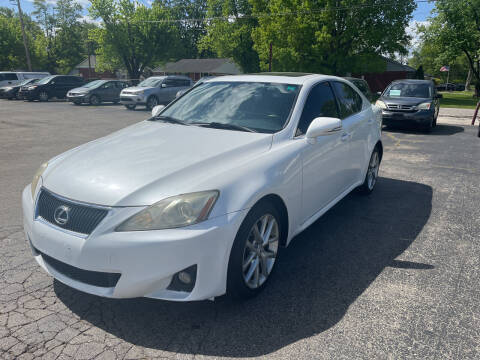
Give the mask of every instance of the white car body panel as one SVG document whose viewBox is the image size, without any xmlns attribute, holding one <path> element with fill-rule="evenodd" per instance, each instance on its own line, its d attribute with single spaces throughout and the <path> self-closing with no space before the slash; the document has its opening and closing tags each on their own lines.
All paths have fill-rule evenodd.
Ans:
<svg viewBox="0 0 480 360">
<path fill-rule="evenodd" d="M 281 199 L 288 211 L 288 232 L 285 245 L 356 187 L 363 183 L 371 154 L 381 135 L 381 112 L 358 91 L 364 102 L 362 111 L 342 121 L 342 130 L 332 135 L 318 137 L 313 145 L 303 136 L 294 136 L 305 101 L 312 86 L 322 81 L 333 80 L 351 84 L 340 78 L 318 75 L 297 77 L 261 75 L 222 76 L 221 81 L 273 82 L 302 85 L 289 121 L 281 131 L 273 134 L 253 133 L 144 121 L 66 152 L 51 160 L 36 189 L 36 197 L 42 187 L 61 197 L 84 203 L 109 207 L 108 215 L 88 237 L 68 232 L 35 217 L 35 203 L 32 199 L 30 185 L 25 188 L 22 198 L 25 233 L 34 250 L 36 259 L 42 267 L 60 281 L 79 290 L 103 296 L 120 298 L 143 296 L 180 301 L 208 299 L 225 293 L 229 254 L 236 234 L 249 209 L 265 196 L 274 195 Z M 218 190 L 220 195 L 207 221 L 183 228 L 149 231 L 115 232 L 115 227 L 143 209 L 167 197 L 204 190 Z M 118 272 L 122 275 L 115 288 L 99 288 L 70 279 L 47 265 L 38 251 L 74 267 L 91 271 Z M 193 264 L 198 265 L 197 282 L 191 294 L 165 290 L 175 273 Z"/>
</svg>

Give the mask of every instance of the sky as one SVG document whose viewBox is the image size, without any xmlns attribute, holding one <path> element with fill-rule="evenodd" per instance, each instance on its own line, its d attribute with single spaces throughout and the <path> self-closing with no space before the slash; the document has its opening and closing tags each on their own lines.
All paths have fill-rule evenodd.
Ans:
<svg viewBox="0 0 480 360">
<path fill-rule="evenodd" d="M 410 23 L 408 29 L 407 27 L 407 32 L 413 37 L 412 46 L 415 47 L 415 45 L 418 41 L 418 37 L 416 34 L 416 25 L 420 23 L 425 23 L 429 16 L 431 11 L 434 7 L 434 2 L 419 2 L 416 9 L 413 14 L 413 18 Z M 26 13 L 31 13 L 33 10 L 33 0 L 20 0 L 21 2 L 22 10 Z M 0 6 L 3 6 L 16 8 L 16 0 L 13 0 L 15 4 L 12 4 L 11 0 L 0 0 Z M 86 8 L 90 2 L 87 0 L 76 0 Z M 54 3 L 57 1 L 55 0 L 48 0 L 49 2 Z M 88 20 L 87 16 L 86 18 L 87 13 L 85 10 L 85 18 Z"/>
</svg>

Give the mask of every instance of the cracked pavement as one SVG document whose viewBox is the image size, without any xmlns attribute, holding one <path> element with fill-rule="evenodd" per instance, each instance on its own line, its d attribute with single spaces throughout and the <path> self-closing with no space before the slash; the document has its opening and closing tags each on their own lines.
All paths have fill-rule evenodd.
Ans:
<svg viewBox="0 0 480 360">
<path fill-rule="evenodd" d="M 383 132 L 384 157 L 376 190 L 369 198 L 351 194 L 295 239 L 279 260 L 277 271 L 266 290 L 256 298 L 239 304 L 220 297 L 215 302 L 175 303 L 146 299 L 110 300 L 82 293 L 55 281 L 37 266 L 25 241 L 22 226 L 20 193 L 41 163 L 68 149 L 148 117 L 145 111 L 128 111 L 120 106 L 76 107 L 66 103 L 34 103 L 0 101 L 0 242 L 0 359 L 128 359 L 161 358 L 169 359 L 222 358 L 329 359 L 333 358 L 476 359 L 480 357 L 480 151 L 480 140 L 476 136 L 476 128 L 470 127 L 470 113 L 442 108 L 438 127 L 430 134 L 392 129 Z"/>
</svg>

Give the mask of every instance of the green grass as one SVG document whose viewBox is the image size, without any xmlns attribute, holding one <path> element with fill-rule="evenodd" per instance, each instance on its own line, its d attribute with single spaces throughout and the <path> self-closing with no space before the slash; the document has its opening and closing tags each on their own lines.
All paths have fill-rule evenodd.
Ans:
<svg viewBox="0 0 480 360">
<path fill-rule="evenodd" d="M 454 92 L 440 92 L 443 96 L 441 100 L 441 107 L 450 108 L 456 108 L 475 109 L 479 99 L 473 97 L 473 91 L 456 91 Z"/>
</svg>

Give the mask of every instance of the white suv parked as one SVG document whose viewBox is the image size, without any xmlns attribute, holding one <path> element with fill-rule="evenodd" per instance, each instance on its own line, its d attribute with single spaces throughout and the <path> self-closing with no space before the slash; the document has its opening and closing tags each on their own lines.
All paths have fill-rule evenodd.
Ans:
<svg viewBox="0 0 480 360">
<path fill-rule="evenodd" d="M 44 77 L 51 75 L 49 72 L 0 72 L 0 87 L 9 85 L 13 85 L 25 80 L 32 79 L 40 79 Z"/>
</svg>

